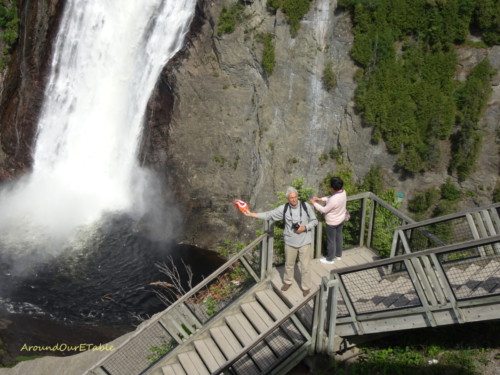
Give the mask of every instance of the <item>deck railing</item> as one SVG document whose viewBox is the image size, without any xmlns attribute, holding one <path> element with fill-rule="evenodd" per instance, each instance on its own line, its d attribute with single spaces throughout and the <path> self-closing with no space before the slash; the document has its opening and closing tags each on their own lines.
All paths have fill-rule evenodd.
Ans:
<svg viewBox="0 0 500 375">
<path fill-rule="evenodd" d="M 391 250 L 391 256 L 424 250 L 430 248 L 477 239 L 484 238 L 500 234 L 500 203 L 490 205 L 471 209 L 466 211 L 443 216 L 402 226 L 396 229 L 395 241 Z M 496 247 L 490 250 L 497 254 L 500 254 L 500 248 Z M 484 248 L 479 250 L 483 256 L 486 254 Z"/>
<path fill-rule="evenodd" d="M 485 261 L 498 257 L 500 242 L 499 236 L 440 247 L 445 241 L 429 228 L 438 227 L 443 218 L 417 223 L 372 193 L 364 193 L 348 197 L 348 209 L 352 217 L 344 226 L 345 247 L 368 247 L 380 253 L 382 257 L 393 256 L 366 265 L 341 269 L 332 274 L 331 279 L 324 278 L 319 292 L 309 297 L 301 306 L 292 310 L 286 318 L 298 319 L 301 315 L 309 317 L 304 322 L 312 350 L 332 353 L 336 322 L 351 322 L 357 334 L 363 334 L 363 321 L 377 317 L 391 316 L 401 309 L 408 311 L 421 311 L 433 322 L 432 314 L 436 309 L 451 308 L 459 321 L 463 321 L 459 304 L 468 300 L 484 299 L 499 295 L 498 278 L 490 280 L 492 288 L 484 293 L 488 284 L 472 285 L 471 292 L 458 291 L 465 281 L 455 271 L 459 267 L 466 267 L 479 255 L 486 256 Z M 264 233 L 165 310 L 144 323 L 112 352 L 89 370 L 87 374 L 121 374 L 125 368 L 128 373 L 144 373 L 159 357 L 152 358 L 153 348 L 161 349 L 163 356 L 168 355 L 168 351 L 181 344 L 250 288 L 268 277 L 273 267 L 284 263 L 284 253 L 274 251 L 274 222 L 265 222 Z M 479 233 L 494 233 L 490 231 L 498 224 L 498 210 L 500 205 L 492 205 L 488 211 L 495 222 L 483 228 L 479 226 Z M 321 224 L 315 231 L 314 258 L 321 256 L 324 239 Z M 470 221 L 467 214 L 446 216 L 443 220 L 454 220 L 460 216 Z M 235 358 L 221 367 L 230 368 L 239 358 Z M 381 289 L 390 296 L 380 294 L 380 284 L 383 280 L 388 284 Z M 419 236 L 423 236 L 427 242 L 423 245 L 417 245 Z M 271 327 L 263 336 L 273 334 Z M 421 251 L 412 254 L 412 246 Z M 472 238 L 480 237 L 470 230 Z M 399 278 L 399 284 L 389 284 Z M 306 310 L 310 310 L 308 314 L 300 314 Z M 478 210 L 478 215 L 485 215 Z"/>
<path fill-rule="evenodd" d="M 335 328 L 337 324 L 349 323 L 353 328 L 352 334 L 359 335 L 366 334 L 362 323 L 377 322 L 379 331 L 390 330 L 383 326 L 384 319 L 411 314 L 424 314 L 430 326 L 436 326 L 435 312 L 449 310 L 456 323 L 466 323 L 462 308 L 489 303 L 500 303 L 500 255 L 492 251 L 481 256 L 480 251 L 485 248 L 495 249 L 500 246 L 500 236 L 496 235 L 481 239 L 443 246 L 380 260 L 364 265 L 343 268 L 333 271 L 330 279 L 323 279 L 323 294 L 328 296 L 327 308 L 320 311 L 320 320 L 324 321 L 318 342 L 320 351 L 333 352 L 333 342 L 335 335 Z M 377 332 L 377 328 L 371 327 L 369 333 Z"/>
<path fill-rule="evenodd" d="M 165 354 L 186 340 L 216 315 L 222 311 L 249 288 L 267 277 L 268 272 L 273 265 L 269 262 L 272 257 L 272 237 L 270 232 L 266 231 L 225 263 L 186 294 L 182 296 L 165 310 L 159 313 L 143 324 L 135 331 L 111 353 L 86 372 L 90 374 L 121 374 L 125 372 L 133 374 L 138 374 L 144 371 L 160 358 L 157 353 Z"/>
</svg>

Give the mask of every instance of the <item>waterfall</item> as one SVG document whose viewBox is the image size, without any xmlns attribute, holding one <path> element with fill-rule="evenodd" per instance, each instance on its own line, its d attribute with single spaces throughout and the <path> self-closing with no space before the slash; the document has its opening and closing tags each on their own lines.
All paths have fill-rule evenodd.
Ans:
<svg viewBox="0 0 500 375">
<path fill-rule="evenodd" d="M 324 90 L 322 80 L 324 67 L 326 63 L 325 58 L 325 49 L 327 45 L 329 27 L 331 22 L 330 15 L 330 0 L 320 0 L 316 5 L 313 16 L 312 25 L 314 33 L 314 38 L 317 43 L 318 49 L 318 53 L 316 53 L 312 67 L 314 73 L 310 78 L 310 89 L 311 119 L 308 125 L 308 134 L 310 135 L 306 140 L 306 149 L 313 150 L 324 150 L 328 145 L 330 126 L 332 111 L 327 110 L 330 103 L 329 94 Z M 309 155 L 309 164 L 313 163 L 317 158 L 317 153 L 313 153 Z"/>
<path fill-rule="evenodd" d="M 59 32 L 55 42 L 54 56 L 39 123 L 34 154 L 33 171 L 0 194 L 0 234 L 2 243 L 15 241 L 36 242 L 43 238 L 66 237 L 95 222 L 108 212 L 136 212 L 143 215 L 141 200 L 146 189 L 146 171 L 139 167 L 137 160 L 146 105 L 160 73 L 165 64 L 181 47 L 194 13 L 195 0 L 149 0 L 145 1 L 125 0 L 67 0 Z"/>
</svg>

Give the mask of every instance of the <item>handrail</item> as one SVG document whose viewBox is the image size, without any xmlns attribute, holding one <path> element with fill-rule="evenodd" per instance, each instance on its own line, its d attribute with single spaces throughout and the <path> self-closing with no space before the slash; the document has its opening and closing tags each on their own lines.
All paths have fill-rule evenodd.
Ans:
<svg viewBox="0 0 500 375">
<path fill-rule="evenodd" d="M 410 253 L 354 266 L 340 268 L 330 271 L 330 282 L 338 280 L 347 315 L 342 316 L 338 322 L 354 326 L 359 335 L 364 333 L 363 328 L 360 324 L 364 321 L 370 321 L 391 318 L 406 314 L 425 314 L 427 320 L 431 326 L 435 326 L 437 322 L 433 314 L 444 309 L 448 309 L 454 313 L 458 322 L 463 323 L 467 321 L 461 307 L 471 306 L 470 298 L 474 299 L 474 305 L 487 304 L 500 301 L 500 297 L 497 291 L 491 294 L 456 296 L 456 287 L 452 287 L 452 283 L 442 261 L 438 259 L 437 255 L 477 248 L 487 245 L 500 242 L 500 235 L 484 238 L 427 249 L 416 253 Z M 344 275 L 387 266 L 397 263 L 404 263 L 408 276 L 408 282 L 412 284 L 413 291 L 418 299 L 418 303 L 387 310 L 383 309 L 364 310 L 362 302 L 353 300 L 353 294 L 349 290 L 350 280 L 342 277 Z M 326 335 L 329 344 L 327 352 L 333 354 L 333 341 L 335 333 L 335 322 L 331 323 L 321 334 Z M 320 314 L 329 314 L 330 319 L 337 319 L 337 312 L 333 303 L 330 299 L 328 313 L 326 309 Z M 429 257 L 433 261 L 434 267 L 426 261 Z M 361 311 L 357 311 L 355 304 L 359 304 Z M 357 282 L 363 282 L 361 274 Z M 442 294 L 443 298 L 433 298 Z M 396 315 L 395 310 L 399 310 L 400 315 Z M 433 276 L 439 276 L 439 280 Z M 421 261 L 424 265 L 423 269 Z"/>
<path fill-rule="evenodd" d="M 394 263 L 400 261 L 408 260 L 417 257 L 425 256 L 433 254 L 436 254 L 459 250 L 467 248 L 483 246 L 484 245 L 500 241 L 500 235 L 498 235 L 476 240 L 472 240 L 433 248 L 424 250 L 417 253 L 413 253 L 395 256 L 391 258 L 387 258 L 373 261 L 367 264 L 363 264 L 335 269 L 332 273 L 338 274 L 354 272 L 355 271 L 360 271 L 366 269 L 378 267 Z"/>
<path fill-rule="evenodd" d="M 216 279 L 219 275 L 233 264 L 239 260 L 251 250 L 265 239 L 265 238 L 270 237 L 270 233 L 266 232 L 258 237 L 237 254 L 236 254 L 228 260 L 211 274 L 205 278 L 199 284 L 169 306 L 166 309 L 154 316 L 137 329 L 134 333 L 121 343 L 115 350 L 104 357 L 90 368 L 83 373 L 86 374 L 104 364 L 107 360 L 118 352 L 122 348 L 146 329 L 155 324 L 164 316 L 168 314 L 172 310 L 186 301 L 212 281 Z"/>
<path fill-rule="evenodd" d="M 441 216 L 412 223 L 401 226 L 397 229 L 403 230 L 407 230 L 416 228 L 440 222 L 447 221 L 453 219 L 460 218 L 466 216 L 466 214 L 477 212 L 485 210 L 492 208 L 500 208 L 500 203 L 495 203 L 497 204 L 493 204 L 485 206 L 477 207 L 459 212 Z"/>
<path fill-rule="evenodd" d="M 409 223 L 416 223 L 415 220 L 400 211 L 392 206 L 388 203 L 371 192 L 362 193 L 353 195 L 347 197 L 347 202 L 352 201 L 364 199 L 371 199 L 375 201 L 383 207 L 390 211 L 398 217 L 403 220 Z"/>
<path fill-rule="evenodd" d="M 311 299 L 316 297 L 316 296 L 320 291 L 318 290 L 314 292 L 307 298 L 304 301 L 290 309 L 288 313 L 276 321 L 263 332 L 255 338 L 253 343 L 243 347 L 241 352 L 235 357 L 227 361 L 223 364 L 215 371 L 212 373 L 219 374 L 225 370 L 246 354 L 252 349 L 260 343 L 267 337 L 271 334 L 288 319 L 308 303 Z"/>
<path fill-rule="evenodd" d="M 273 234 L 267 225 L 264 232 L 237 254 L 233 256 L 205 279 L 163 311 L 147 321 L 121 343 L 116 349 L 91 367 L 84 373 L 97 369 L 105 364 L 108 359 L 118 352 L 133 339 L 140 335 L 143 331 L 157 323 L 174 309 L 179 306 L 186 303 L 189 299 L 204 288 L 235 263 L 241 261 L 245 267 L 249 267 L 244 257 L 262 243 L 260 269 L 260 273 L 249 273 L 257 282 L 261 281 L 272 266 L 272 244 Z M 360 241 L 361 247 L 365 228 L 365 217 L 370 216 L 370 225 L 369 232 L 374 230 L 372 226 L 378 205 L 389 211 L 406 224 L 397 227 L 394 235 L 400 234 L 405 230 L 464 216 L 465 214 L 486 209 L 482 207 L 462 213 L 448 215 L 419 222 L 415 221 L 372 193 L 368 192 L 347 197 L 348 202 L 359 200 L 362 202 L 361 210 Z M 412 261 L 418 257 L 434 257 L 438 254 L 469 248 L 484 246 L 496 242 L 500 242 L 500 234 L 480 239 L 476 239 L 423 250 L 416 253 L 399 255 L 389 258 L 374 261 L 370 263 L 336 269 L 331 273 L 331 277 L 340 276 L 344 274 L 375 268 L 399 262 L 403 262 L 414 272 Z M 223 364 L 219 369 L 221 371 L 230 366 L 271 333 L 280 324 L 292 316 L 306 303 L 317 294 L 313 294 L 302 303 L 294 308 L 282 318 L 258 336 L 259 340 L 245 348 L 239 356 Z M 341 286 L 343 282 L 340 277 L 340 294 L 347 298 L 350 293 Z M 500 203 L 485 207 L 488 209 L 500 207 Z M 420 290 L 420 298 L 426 294 L 427 290 Z M 371 206 L 366 204 L 367 200 L 372 200 Z M 415 279 L 418 283 L 418 277 L 411 277 Z M 355 312 L 353 318 L 357 320 Z M 370 246 L 370 240 L 366 245 Z M 264 242 L 267 238 L 269 242 Z M 417 269 L 417 273 L 421 271 Z"/>
</svg>

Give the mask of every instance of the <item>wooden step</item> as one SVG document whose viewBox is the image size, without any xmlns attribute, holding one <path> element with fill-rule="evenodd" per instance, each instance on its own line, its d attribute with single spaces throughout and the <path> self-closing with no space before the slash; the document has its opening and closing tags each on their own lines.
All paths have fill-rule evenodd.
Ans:
<svg viewBox="0 0 500 375">
<path fill-rule="evenodd" d="M 245 316 L 240 312 L 239 313 L 228 316 L 225 318 L 228 325 L 231 329 L 234 334 L 243 345 L 247 346 L 253 343 L 255 338 L 258 336 L 258 333 Z"/>
<path fill-rule="evenodd" d="M 258 332 L 259 334 L 265 331 L 269 327 L 274 323 L 272 319 L 257 301 L 253 301 L 248 303 L 242 304 L 241 309 L 244 314 Z"/>
<path fill-rule="evenodd" d="M 241 308 L 244 314 L 260 334 L 264 332 L 275 323 L 274 321 L 257 301 L 253 301 L 242 305 Z M 267 336 L 265 341 L 276 355 L 277 357 L 281 357 L 291 349 L 294 345 L 293 343 L 282 329 L 278 327 L 274 332 Z"/>
<path fill-rule="evenodd" d="M 241 353 L 243 348 L 241 344 L 227 325 L 222 325 L 222 326 L 211 328 L 210 333 L 213 339 L 227 360 L 231 360 Z M 251 358 L 247 355 L 245 355 L 237 361 L 232 366 L 235 372 L 239 374 L 252 373 L 256 368 L 255 364 Z"/>
<path fill-rule="evenodd" d="M 179 363 L 175 363 L 173 364 L 164 366 L 161 368 L 163 373 L 163 375 L 188 375 Z"/>
<path fill-rule="evenodd" d="M 192 350 L 192 351 L 185 352 L 178 355 L 178 359 L 180 363 L 188 375 L 210 375 L 210 373 L 205 365 L 196 351 Z"/>
<path fill-rule="evenodd" d="M 242 346 L 230 329 L 225 325 L 221 325 L 223 326 L 215 327 L 210 329 L 210 333 L 213 339 L 217 344 L 221 351 L 224 355 L 226 359 L 230 360 L 240 353 Z"/>
<path fill-rule="evenodd" d="M 226 362 L 226 359 L 222 353 L 217 345 L 212 338 L 208 338 L 204 339 L 196 340 L 193 343 L 196 350 L 211 373 L 218 369 L 222 365 Z"/>
<path fill-rule="evenodd" d="M 269 314 L 275 321 L 280 319 L 287 314 L 290 310 L 288 306 L 283 301 L 272 289 L 267 289 L 256 292 L 256 298 Z"/>
</svg>

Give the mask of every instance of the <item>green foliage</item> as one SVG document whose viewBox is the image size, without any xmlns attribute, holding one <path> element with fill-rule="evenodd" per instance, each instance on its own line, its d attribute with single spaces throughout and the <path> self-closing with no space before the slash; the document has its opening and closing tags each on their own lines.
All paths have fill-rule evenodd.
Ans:
<svg viewBox="0 0 500 375">
<path fill-rule="evenodd" d="M 212 296 L 208 296 L 204 301 L 207 315 L 211 317 L 212 316 L 218 311 L 218 309 L 216 301 Z"/>
<path fill-rule="evenodd" d="M 333 70 L 333 63 L 330 61 L 328 61 L 325 66 L 323 73 L 323 82 L 324 86 L 327 91 L 331 91 L 333 89 L 337 86 L 337 79 L 335 74 Z"/>
<path fill-rule="evenodd" d="M 290 186 L 294 187 L 298 193 L 298 197 L 300 201 L 309 202 L 309 197 L 313 192 L 313 188 L 304 186 L 305 180 L 302 176 L 293 180 Z M 278 192 L 277 194 L 279 201 L 272 206 L 276 207 L 280 205 L 288 202 L 285 195 L 285 192 Z"/>
<path fill-rule="evenodd" d="M 333 148 L 335 149 L 331 149 L 329 154 L 331 158 L 337 162 L 339 164 L 343 162 L 342 153 L 341 149 L 339 148 Z"/>
<path fill-rule="evenodd" d="M 362 189 L 366 191 L 370 191 L 377 195 L 382 193 L 384 190 L 384 185 L 382 169 L 381 165 L 377 164 L 377 165 L 372 164 L 367 174 L 365 175 L 364 180 L 362 185 Z"/>
<path fill-rule="evenodd" d="M 496 72 L 491 66 L 488 59 L 485 59 L 472 69 L 465 83 L 458 89 L 456 94 L 458 109 L 458 121 L 459 129 L 452 139 L 452 159 L 449 167 L 456 172 L 460 181 L 465 180 L 473 170 L 475 162 L 479 154 L 481 146 L 481 136 L 477 124 L 485 107 L 491 92 L 492 91 L 490 81 L 492 77 Z"/>
<path fill-rule="evenodd" d="M 456 103 L 454 95 L 456 87 L 454 78 L 457 56 L 451 44 L 464 42 L 470 26 L 482 14 L 485 29 L 496 22 L 500 16 L 494 13 L 497 8 L 493 0 L 483 3 L 477 0 L 341 0 L 338 4 L 351 12 L 354 26 L 354 41 L 351 51 L 351 56 L 361 68 L 355 76 L 358 85 L 355 96 L 356 104 L 366 125 L 373 127 L 372 140 L 378 142 L 383 139 L 389 151 L 398 155 L 397 166 L 404 172 L 413 174 L 435 168 L 441 159 L 439 141 L 450 137 L 460 103 Z M 464 145 L 456 148 L 466 150 L 452 167 L 465 177 L 474 163 L 473 158 L 480 148 L 480 139 L 475 128 L 467 128 L 455 137 L 454 144 Z M 487 100 L 489 92 L 475 94 L 476 101 Z M 478 119 L 470 116 L 468 122 L 476 126 Z"/>
<path fill-rule="evenodd" d="M 266 5 L 268 10 L 274 13 L 280 8 L 282 7 L 283 1 L 284 0 L 267 0 L 267 1 Z"/>
<path fill-rule="evenodd" d="M 245 248 L 246 245 L 242 242 L 229 240 L 230 239 L 225 239 L 222 245 L 218 246 L 217 245 L 217 250 L 220 256 L 221 256 L 227 259 L 238 253 Z"/>
<path fill-rule="evenodd" d="M 497 184 L 493 192 L 493 202 L 496 203 L 500 202 L 500 183 L 497 183 Z"/>
<path fill-rule="evenodd" d="M 459 200 L 461 198 L 462 194 L 459 188 L 448 178 L 441 188 L 441 194 L 442 198 L 447 200 L 451 202 L 455 202 Z"/>
<path fill-rule="evenodd" d="M 2 34 L 2 38 L 6 45 L 2 53 L 0 60 L 0 68 L 3 68 L 6 64 L 8 60 L 10 51 L 13 45 L 17 42 L 18 38 L 19 23 L 20 21 L 17 14 L 17 2 L 10 0 L 0 0 L 0 29 Z"/>
<path fill-rule="evenodd" d="M 489 323 L 469 324 L 458 327 L 457 325 L 444 327 L 418 330 L 412 330 L 410 334 L 396 334 L 362 344 L 358 347 L 361 351 L 358 361 L 340 361 L 330 362 L 330 367 L 315 372 L 315 374 L 322 375 L 332 374 L 341 375 L 364 375 L 368 374 L 387 375 L 479 375 L 494 372 L 495 359 L 492 359 L 492 349 L 498 348 L 498 323 Z M 484 366 L 489 363 L 488 371 Z"/>
<path fill-rule="evenodd" d="M 148 354 L 147 358 L 150 363 L 154 363 L 164 356 L 164 355 L 174 347 L 174 343 L 172 342 L 165 342 L 158 346 L 154 346 L 148 349 L 153 353 L 149 355 Z"/>
<path fill-rule="evenodd" d="M 224 5 L 221 12 L 219 19 L 217 31 L 218 35 L 229 34 L 235 31 L 237 24 L 242 21 L 244 13 L 244 6 L 236 2 L 228 7 Z"/>
<path fill-rule="evenodd" d="M 480 0 L 476 1 L 476 6 L 474 14 L 474 20 L 475 26 L 481 30 L 484 42 L 491 46 L 500 44 L 500 2 L 497 0 Z"/>
<path fill-rule="evenodd" d="M 270 11 L 275 12 L 281 8 L 286 16 L 287 21 L 290 26 L 290 31 L 292 36 L 295 37 L 300 27 L 300 20 L 308 13 L 310 6 L 310 0 L 267 0 L 267 7 Z"/>
<path fill-rule="evenodd" d="M 273 43 L 273 33 L 266 33 L 264 34 L 260 34 L 258 39 L 263 43 L 263 47 L 262 64 L 264 70 L 269 77 L 272 73 L 276 64 L 275 57 L 275 51 Z"/>
<path fill-rule="evenodd" d="M 212 157 L 214 158 L 213 159 L 220 167 L 224 167 L 225 164 L 227 160 L 222 156 L 220 155 L 216 155 Z"/>
<path fill-rule="evenodd" d="M 408 207 L 411 212 L 418 213 L 424 213 L 439 201 L 441 193 L 437 188 L 431 188 L 421 193 L 417 193 L 414 198 L 411 199 L 408 204 Z"/>
<path fill-rule="evenodd" d="M 401 220 L 388 210 L 381 206 L 377 206 L 377 210 L 375 214 L 375 221 L 372 242 L 372 247 L 384 258 L 389 256 L 391 251 L 393 235 L 396 228 L 401 225 Z M 396 209 L 402 205 L 397 200 L 396 192 L 392 189 L 389 189 L 378 196 Z"/>
<path fill-rule="evenodd" d="M 329 157 L 327 153 L 322 153 L 319 158 L 320 164 L 323 165 L 329 160 Z"/>
</svg>

